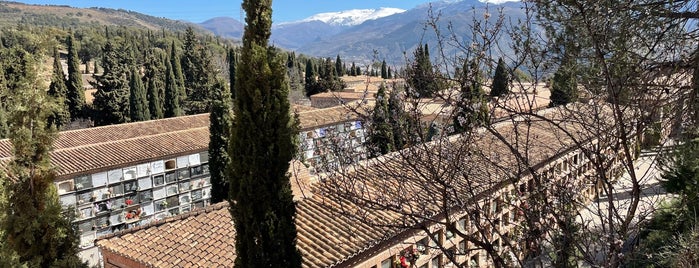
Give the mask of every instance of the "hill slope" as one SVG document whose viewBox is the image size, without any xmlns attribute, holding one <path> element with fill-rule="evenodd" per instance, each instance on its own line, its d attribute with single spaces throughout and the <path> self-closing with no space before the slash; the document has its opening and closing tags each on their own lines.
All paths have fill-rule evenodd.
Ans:
<svg viewBox="0 0 699 268">
<path fill-rule="evenodd" d="M 141 27 L 154 30 L 159 30 L 164 29 L 174 31 L 181 31 L 190 26 L 201 29 L 197 24 L 146 15 L 132 11 L 103 8 L 75 8 L 67 6 L 47 5 L 31 5 L 13 2 L 0 2 L 0 27 L 14 26 L 19 23 L 37 26 L 47 26 L 67 28 L 79 28 L 89 26 L 114 26 Z"/>
</svg>

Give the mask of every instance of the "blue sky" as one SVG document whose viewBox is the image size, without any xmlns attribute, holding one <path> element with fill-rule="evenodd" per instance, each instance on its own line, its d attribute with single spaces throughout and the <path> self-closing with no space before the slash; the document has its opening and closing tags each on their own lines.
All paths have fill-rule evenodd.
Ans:
<svg viewBox="0 0 699 268">
<path fill-rule="evenodd" d="M 150 15 L 194 22 L 198 23 L 214 17 L 225 16 L 240 19 L 240 4 L 243 0 L 120 0 L 16 0 L 14 1 L 32 4 L 66 5 L 76 7 L 101 7 L 126 9 Z M 307 0 L 274 0 L 273 5 L 273 19 L 275 23 L 299 20 L 318 13 L 339 11 L 351 9 L 359 9 L 387 7 L 410 9 L 416 6 L 431 1 L 428 0 Z"/>
</svg>

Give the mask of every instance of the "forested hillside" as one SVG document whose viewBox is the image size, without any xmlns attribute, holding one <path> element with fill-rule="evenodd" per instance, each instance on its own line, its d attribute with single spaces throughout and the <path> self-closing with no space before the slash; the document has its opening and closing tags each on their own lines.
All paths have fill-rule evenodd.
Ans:
<svg viewBox="0 0 699 268">
<path fill-rule="evenodd" d="M 163 29 L 173 31 L 183 31 L 188 27 L 193 27 L 199 29 L 198 25 L 188 22 L 178 21 L 146 15 L 128 10 L 103 8 L 91 8 L 87 9 L 53 5 L 29 5 L 21 3 L 11 2 L 0 2 L 0 26 L 4 27 L 17 25 L 19 23 L 27 25 L 54 27 L 66 29 L 73 28 L 95 27 L 100 25 L 105 26 L 121 26 L 138 27 L 146 29 L 157 30 Z"/>
</svg>

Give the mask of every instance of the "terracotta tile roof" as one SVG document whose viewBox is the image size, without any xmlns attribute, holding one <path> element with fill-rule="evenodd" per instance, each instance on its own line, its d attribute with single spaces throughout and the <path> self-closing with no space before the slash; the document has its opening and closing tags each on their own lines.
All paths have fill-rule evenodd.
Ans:
<svg viewBox="0 0 699 268">
<path fill-rule="evenodd" d="M 495 128 L 501 137 L 484 131 L 475 135 L 473 140 L 466 140 L 457 135 L 446 139 L 447 144 L 425 143 L 426 147 L 437 146 L 432 149 L 411 148 L 359 163 L 346 173 L 350 175 L 358 170 L 366 170 L 370 176 L 358 176 L 345 180 L 335 180 L 330 176 L 313 185 L 304 199 L 297 201 L 297 213 L 296 222 L 298 234 L 297 246 L 303 257 L 303 267 L 331 267 L 339 265 L 350 265 L 365 255 L 370 255 L 380 251 L 384 242 L 390 241 L 402 233 L 414 231 L 401 228 L 412 221 L 400 213 L 416 213 L 422 219 L 435 216 L 439 209 L 434 206 L 433 197 L 439 193 L 438 185 L 416 174 L 424 170 L 433 169 L 440 171 L 451 169 L 456 171 L 451 182 L 457 188 L 478 193 L 461 193 L 476 199 L 507 182 L 502 179 L 503 172 L 516 173 L 517 162 L 500 138 L 521 146 L 518 150 L 530 158 L 530 163 L 536 165 L 547 162 L 552 157 L 568 150 L 573 146 L 572 140 L 561 135 L 561 130 L 542 120 L 501 122 Z M 234 257 L 232 223 L 225 205 L 219 205 L 200 215 L 210 214 L 215 216 L 198 216 L 205 220 L 210 220 L 205 229 L 189 228 L 179 230 L 187 219 L 174 219 L 161 224 L 156 228 L 141 228 L 127 231 L 99 240 L 96 244 L 101 248 L 143 262 L 151 263 L 163 259 L 181 258 L 182 262 L 198 266 L 193 260 L 201 256 L 215 256 L 213 249 L 223 245 L 218 252 L 220 258 L 227 259 Z M 194 237 L 214 237 L 215 239 L 202 240 L 193 251 L 183 255 L 174 255 L 168 249 L 174 241 Z M 372 198 L 377 204 L 394 205 L 395 210 L 373 209 L 349 201 L 357 195 Z M 559 122 L 580 111 L 568 111 L 564 109 L 540 111 L 537 115 Z M 583 135 L 577 122 L 562 126 L 577 138 L 584 140 L 591 137 Z M 443 155 L 460 155 L 464 158 L 457 161 L 444 161 L 445 157 L 433 157 Z M 478 150 L 464 152 L 464 141 L 473 142 Z M 153 251 L 153 254 L 139 255 L 125 245 L 142 248 L 138 251 Z M 158 237 L 157 243 L 143 242 L 150 237 Z M 169 267 L 173 264 L 162 262 L 154 267 Z M 410 163 L 409 168 L 402 161 L 419 160 Z M 185 251 L 186 247 L 176 245 L 180 250 Z M 305 192 L 309 188 L 296 187 Z M 470 163 L 465 166 L 458 163 Z"/>
<path fill-rule="evenodd" d="M 360 118 L 360 114 L 365 114 L 366 108 L 369 105 L 363 105 L 358 102 L 352 102 L 348 104 L 326 108 L 300 112 L 298 113 L 299 117 L 301 130 L 309 130 L 324 126 L 330 125 L 331 124 L 357 120 Z"/>
<path fill-rule="evenodd" d="M 226 201 L 208 207 L 158 221 L 109 235 L 97 242 L 98 246 L 103 250 L 135 260 L 148 267 L 233 267 L 235 256 L 234 240 L 235 236 L 235 229 L 228 210 L 229 205 Z"/>
<path fill-rule="evenodd" d="M 53 164 L 57 166 L 58 177 L 62 177 L 87 172 L 94 172 L 112 167 L 123 166 L 151 161 L 167 157 L 188 154 L 207 150 L 209 138 L 208 126 L 209 122 L 208 114 L 196 115 L 149 121 L 60 132 L 54 144 L 54 150 L 50 153 Z M 12 148 L 8 139 L 0 140 L 0 161 L 8 162 L 12 154 Z"/>
</svg>

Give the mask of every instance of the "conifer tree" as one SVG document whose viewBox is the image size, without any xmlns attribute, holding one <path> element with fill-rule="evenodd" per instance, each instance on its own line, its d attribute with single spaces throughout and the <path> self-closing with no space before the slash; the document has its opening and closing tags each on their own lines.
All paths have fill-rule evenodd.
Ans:
<svg viewBox="0 0 699 268">
<path fill-rule="evenodd" d="M 502 58 L 499 58 L 494 75 L 490 95 L 493 97 L 500 97 L 508 94 L 509 92 L 508 83 L 509 85 L 509 77 L 507 67 L 504 62 Z"/>
<path fill-rule="evenodd" d="M 465 59 L 460 79 L 460 88 L 459 97 L 454 108 L 453 117 L 453 133 L 462 133 L 468 130 L 488 123 L 488 107 L 485 101 L 484 93 L 482 89 L 482 76 L 477 63 L 478 62 L 466 60 Z"/>
<path fill-rule="evenodd" d="M 174 76 L 174 80 L 177 90 L 177 94 L 180 104 L 184 102 L 187 98 L 187 94 L 185 86 L 185 82 L 180 60 L 180 58 L 175 45 L 174 39 L 170 48 L 170 56 L 169 58 Z"/>
<path fill-rule="evenodd" d="M 49 153 L 57 132 L 47 124 L 48 118 L 56 107 L 46 96 L 45 89 L 39 88 L 32 59 L 26 51 L 15 55 L 21 57 L 21 62 L 26 65 L 24 75 L 17 84 L 22 86 L 10 88 L 9 101 L 14 104 L 9 108 L 9 120 L 12 130 L 9 135 L 13 156 L 7 166 L 1 180 L 4 200 L 0 218 L 1 236 L 3 243 L 0 263 L 18 261 L 9 265 L 20 267 L 88 267 L 78 258 L 78 238 L 77 231 L 71 223 L 73 216 L 64 217 L 56 189 L 53 183 L 56 176 L 55 169 L 50 165 Z M 9 255 L 11 259 L 6 259 Z"/>
<path fill-rule="evenodd" d="M 146 81 L 146 86 L 148 105 L 149 110 L 151 115 L 150 119 L 160 119 L 164 117 L 163 109 L 164 109 L 163 101 L 164 97 L 165 79 L 165 66 L 164 61 L 165 55 L 159 50 L 148 50 L 146 57 L 144 67 L 145 72 L 144 77 Z"/>
<path fill-rule="evenodd" d="M 184 75 L 184 90 L 186 97 L 183 103 L 183 107 L 187 114 L 194 114 L 203 113 L 209 111 L 210 89 L 214 82 L 215 72 L 209 52 L 197 40 L 192 28 L 188 27 L 185 33 L 183 55 L 181 60 L 182 64 L 182 71 Z"/>
<path fill-rule="evenodd" d="M 305 80 L 304 78 L 305 83 L 304 87 L 306 96 L 309 97 L 312 95 L 319 93 L 323 91 L 319 82 L 319 78 L 317 76 L 313 62 L 311 59 L 308 59 L 306 63 Z"/>
<path fill-rule="evenodd" d="M 70 115 L 72 120 L 84 117 L 83 112 L 85 104 L 85 95 L 82 80 L 82 75 L 79 69 L 80 61 L 78 55 L 78 50 L 76 42 L 72 33 L 70 33 L 67 38 L 66 43 L 67 43 L 68 55 L 67 63 L 68 67 L 67 97 Z"/>
<path fill-rule="evenodd" d="M 66 97 L 67 91 L 67 87 L 65 83 L 65 77 L 60 60 L 60 55 L 57 48 L 54 48 L 53 55 L 54 60 L 53 65 L 53 71 L 49 88 L 48 95 L 54 98 L 58 105 L 58 108 L 49 117 L 49 125 L 58 128 L 60 128 L 70 122 L 70 112 Z"/>
<path fill-rule="evenodd" d="M 236 267 L 275 267 L 281 265 L 288 267 L 301 267 L 301 256 L 296 247 L 296 229 L 294 221 L 296 210 L 293 200 L 288 172 L 290 163 L 297 151 L 295 140 L 299 124 L 291 114 L 288 99 L 288 84 L 286 80 L 284 63 L 267 44 L 271 32 L 272 16 L 271 1 L 244 0 L 242 5 L 247 17 L 240 62 L 236 78 L 235 120 L 230 149 L 231 161 L 230 183 L 231 213 L 236 229 Z"/>
<path fill-rule="evenodd" d="M 404 109 L 404 104 L 401 95 L 401 91 L 393 84 L 393 88 L 389 94 L 387 108 L 389 116 L 389 122 L 392 131 L 394 147 L 399 150 L 405 147 L 410 142 L 410 134 L 407 128 L 407 122 L 410 118 L 406 113 Z"/>
<path fill-rule="evenodd" d="M 129 103 L 129 107 L 131 122 L 145 121 L 150 120 L 150 113 L 147 101 L 146 95 L 146 91 L 144 87 L 139 73 L 137 68 L 133 67 L 131 71 L 131 76 L 129 85 L 130 89 Z"/>
<path fill-rule="evenodd" d="M 393 77 L 391 67 L 389 66 L 387 70 L 387 79 L 392 79 Z"/>
<path fill-rule="evenodd" d="M 126 53 L 123 48 L 117 47 L 110 41 L 104 46 L 102 58 L 103 74 L 95 77 L 94 87 L 96 88 L 95 97 L 93 104 L 95 112 L 94 119 L 95 125 L 99 126 L 124 123 L 130 121 L 129 104 L 129 84 L 128 79 L 129 75 L 128 66 L 131 65 L 130 58 Z"/>
<path fill-rule="evenodd" d="M 383 60 L 381 64 L 381 72 L 380 74 L 382 79 L 388 79 L 388 70 L 385 59 Z"/>
<path fill-rule="evenodd" d="M 374 156 L 379 156 L 391 152 L 395 150 L 394 143 L 394 136 L 393 129 L 390 123 L 390 114 L 388 104 L 388 99 L 386 93 L 386 87 L 382 84 L 375 95 L 376 101 L 372 115 L 369 137 L 368 141 L 369 149 Z"/>
<path fill-rule="evenodd" d="M 407 82 L 412 88 L 410 96 L 416 98 L 429 98 L 434 96 L 441 88 L 438 73 L 434 71 L 429 54 L 429 48 L 427 44 L 423 45 L 425 46 L 419 45 L 414 52 L 414 61 L 411 66 L 407 70 Z"/>
<path fill-rule="evenodd" d="M 577 91 L 577 81 L 575 77 L 575 73 L 573 68 L 567 64 L 563 64 L 559 67 L 551 81 L 551 93 L 549 107 L 553 107 L 566 104 L 577 101 L 578 94 Z"/>
<path fill-rule="evenodd" d="M 229 48 L 227 56 L 227 60 L 229 65 L 229 75 L 230 95 L 231 99 L 235 99 L 235 88 L 234 88 L 236 80 L 237 57 L 236 52 L 234 48 Z"/>
<path fill-rule="evenodd" d="M 181 91 L 178 86 L 177 80 L 173 71 L 173 68 L 170 61 L 166 61 L 166 71 L 165 88 L 164 117 L 166 118 L 175 117 L 183 115 L 183 112 L 181 106 L 181 100 L 180 93 Z"/>
<path fill-rule="evenodd" d="M 350 69 L 350 75 L 353 76 L 357 76 L 355 63 L 353 61 Z"/>
<path fill-rule="evenodd" d="M 230 188 L 226 174 L 227 169 L 230 163 L 230 157 L 228 154 L 228 150 L 233 121 L 232 106 L 232 101 L 229 90 L 222 81 L 218 80 L 212 89 L 210 124 L 209 159 L 212 189 L 211 187 L 211 202 L 216 203 L 228 200 Z"/>
<path fill-rule="evenodd" d="M 335 72 L 336 70 L 335 76 L 337 77 L 341 77 L 344 75 L 344 71 L 342 62 L 339 53 L 336 58 L 335 65 Z"/>
</svg>

